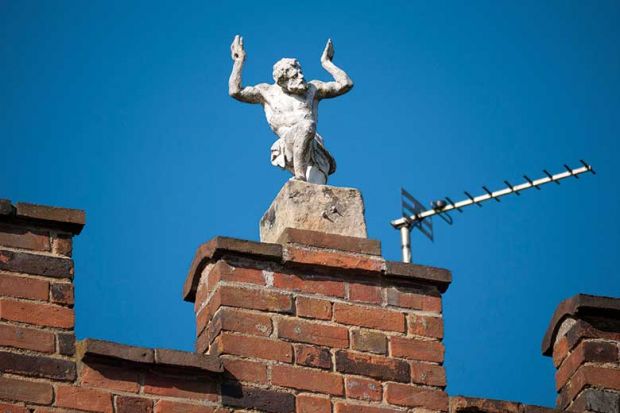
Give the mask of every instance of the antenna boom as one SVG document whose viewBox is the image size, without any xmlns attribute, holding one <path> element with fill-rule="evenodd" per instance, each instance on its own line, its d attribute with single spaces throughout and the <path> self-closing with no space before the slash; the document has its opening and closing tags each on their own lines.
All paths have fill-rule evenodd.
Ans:
<svg viewBox="0 0 620 413">
<path fill-rule="evenodd" d="M 477 205 L 488 200 L 495 199 L 514 193 L 518 195 L 522 191 L 532 188 L 538 188 L 539 186 L 553 182 L 559 183 L 558 181 L 571 177 L 576 177 L 581 174 L 589 172 L 594 173 L 592 166 L 582 161 L 585 166 L 574 169 L 567 168 L 567 171 L 559 173 L 554 175 L 548 174 L 544 177 L 533 181 L 526 178 L 526 182 L 516 185 L 509 185 L 505 188 L 492 192 L 488 192 L 479 196 L 473 197 L 454 203 L 450 201 L 444 208 L 432 208 L 408 217 L 404 217 L 391 221 L 391 225 L 397 229 L 404 227 L 410 227 L 414 223 L 429 217 L 456 209 L 459 210 L 464 207 L 476 204 Z"/>
</svg>

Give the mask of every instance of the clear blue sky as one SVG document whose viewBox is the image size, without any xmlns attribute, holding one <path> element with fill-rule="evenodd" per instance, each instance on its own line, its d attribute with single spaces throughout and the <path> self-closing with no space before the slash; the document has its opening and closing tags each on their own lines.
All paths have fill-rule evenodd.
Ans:
<svg viewBox="0 0 620 413">
<path fill-rule="evenodd" d="M 545 405 L 554 405 L 554 370 L 550 360 L 540 355 L 540 342 L 555 306 L 577 292 L 620 296 L 617 253 L 620 245 L 618 170 L 620 119 L 620 3 L 599 1 L 455 2 L 221 2 L 0 1 L 0 198 L 86 209 L 87 225 L 75 244 L 77 335 L 146 346 L 193 349 L 194 329 L 192 306 L 181 301 L 181 288 L 197 245 L 219 234 L 257 240 L 259 219 L 288 176 L 269 164 L 269 149 L 274 139 L 259 106 L 244 105 L 227 96 L 227 80 L 231 66 L 229 46 L 234 34 L 243 34 L 248 55 L 245 78 L 249 84 L 271 80 L 271 65 L 281 57 L 298 57 L 308 78 L 328 79 L 318 60 L 328 36 L 335 40 L 335 62 L 349 72 L 356 85 L 349 95 L 322 103 L 319 129 L 339 165 L 331 184 L 360 188 L 365 198 L 370 237 L 381 240 L 386 258 L 399 259 L 399 236 L 387 223 L 399 215 L 399 190 L 402 185 L 424 202 L 447 195 L 460 200 L 463 190 L 478 193 L 481 184 L 497 190 L 506 178 L 516 183 L 524 173 L 536 178 L 544 167 L 557 173 L 565 162 L 577 167 L 580 157 L 594 165 L 599 174 L 466 211 L 450 226 L 435 220 L 436 239 L 433 244 L 417 234 L 413 237 L 414 261 L 452 269 L 454 282 L 445 296 L 446 360 L 449 393 L 514 400 Z"/>
</svg>

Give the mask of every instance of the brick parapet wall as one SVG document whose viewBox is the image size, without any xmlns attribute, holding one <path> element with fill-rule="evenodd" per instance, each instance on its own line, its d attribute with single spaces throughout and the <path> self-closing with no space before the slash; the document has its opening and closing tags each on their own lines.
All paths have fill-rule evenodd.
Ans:
<svg viewBox="0 0 620 413">
<path fill-rule="evenodd" d="M 553 317 L 543 343 L 543 354 L 551 356 L 556 369 L 557 408 L 565 410 L 579 412 L 614 413 L 620 412 L 620 299 L 582 295 L 577 295 L 561 303 Z"/>
<path fill-rule="evenodd" d="M 225 251 L 218 253 L 218 248 L 200 248 L 191 271 L 199 271 L 199 283 L 189 281 L 186 285 L 197 285 L 190 300 L 194 300 L 197 320 L 197 351 L 221 356 L 227 380 L 222 387 L 223 405 L 272 412 L 330 412 L 399 412 L 421 407 L 430 411 L 448 411 L 449 407 L 443 363 L 444 357 L 441 294 L 448 286 L 450 278 L 448 271 L 427 267 L 389 263 L 377 256 L 352 252 L 351 248 L 331 249 L 286 244 L 265 255 L 266 246 L 228 239 Z M 196 272 L 190 272 L 189 280 L 197 277 Z M 206 257 L 208 262 L 197 266 Z"/>
<path fill-rule="evenodd" d="M 0 413 L 222 413 L 226 412 L 371 413 L 549 413 L 562 411 L 608 413 L 620 411 L 620 368 L 618 351 L 620 340 L 620 299 L 577 295 L 559 306 L 543 342 L 543 353 L 552 357 L 557 370 L 558 409 L 552 409 L 512 402 L 447 395 L 444 364 L 442 297 L 451 281 L 447 270 L 383 260 L 378 241 L 291 230 L 285 232 L 276 245 L 218 237 L 199 247 L 183 289 L 184 300 L 194 302 L 196 313 L 196 352 L 144 348 L 88 339 L 76 342 L 74 332 L 72 239 L 84 227 L 84 211 L 0 201 Z"/>
<path fill-rule="evenodd" d="M 83 211 L 18 203 L 14 204 L 0 199 L 0 413 L 63 413 L 86 412 L 119 413 L 205 413 L 223 412 L 219 392 L 221 365 L 219 358 L 178 351 L 140 348 L 92 340 L 76 341 L 74 333 L 72 237 L 80 232 L 84 223 Z"/>
</svg>

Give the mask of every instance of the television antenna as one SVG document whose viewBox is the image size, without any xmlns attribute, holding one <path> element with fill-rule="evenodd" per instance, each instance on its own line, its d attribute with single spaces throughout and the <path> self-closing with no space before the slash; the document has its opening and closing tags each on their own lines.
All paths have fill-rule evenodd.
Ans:
<svg viewBox="0 0 620 413">
<path fill-rule="evenodd" d="M 582 167 L 573 169 L 564 163 L 565 171 L 554 175 L 543 169 L 545 176 L 539 179 L 533 180 L 524 174 L 525 183 L 514 185 L 504 179 L 505 187 L 492 193 L 486 186 L 481 186 L 485 193 L 474 197 L 469 192 L 463 191 L 467 198 L 456 203 L 448 197 L 432 202 L 430 209 L 426 209 L 419 201 L 403 188 L 401 188 L 401 195 L 402 217 L 391 222 L 392 226 L 400 231 L 401 236 L 402 254 L 403 262 L 411 263 L 411 230 L 416 229 L 433 242 L 434 237 L 433 233 L 432 216 L 437 215 L 451 225 L 453 221 L 448 212 L 454 210 L 462 213 L 463 208 L 473 205 L 481 207 L 483 202 L 493 199 L 500 203 L 500 197 L 512 194 L 520 195 L 522 191 L 533 188 L 540 190 L 542 185 L 553 182 L 559 185 L 561 180 L 571 177 L 578 179 L 578 175 L 589 172 L 596 174 L 591 165 L 581 160 Z"/>
</svg>

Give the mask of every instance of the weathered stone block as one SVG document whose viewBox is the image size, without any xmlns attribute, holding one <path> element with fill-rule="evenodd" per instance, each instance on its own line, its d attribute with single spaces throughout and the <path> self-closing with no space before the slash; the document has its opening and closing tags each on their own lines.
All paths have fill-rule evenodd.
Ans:
<svg viewBox="0 0 620 413">
<path fill-rule="evenodd" d="M 286 228 L 293 228 L 354 237 L 367 238 L 367 234 L 363 201 L 360 191 L 350 188 L 344 188 L 313 184 L 300 181 L 288 181 L 282 188 L 260 221 L 260 238 L 262 242 L 276 243 Z"/>
</svg>

